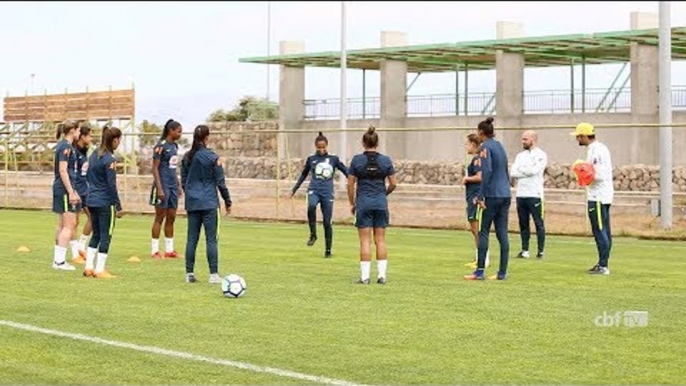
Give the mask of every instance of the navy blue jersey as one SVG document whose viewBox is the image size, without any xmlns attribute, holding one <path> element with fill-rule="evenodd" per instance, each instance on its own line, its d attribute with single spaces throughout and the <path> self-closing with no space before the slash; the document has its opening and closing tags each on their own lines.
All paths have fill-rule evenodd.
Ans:
<svg viewBox="0 0 686 386">
<path fill-rule="evenodd" d="M 498 198 L 507 198 L 511 197 L 508 163 L 506 152 L 501 143 L 491 138 L 482 143 L 480 155 L 480 159 L 482 170 L 482 181 L 478 195 L 481 198 L 491 197 Z"/>
<path fill-rule="evenodd" d="M 366 152 L 354 156 L 352 160 L 348 171 L 350 175 L 357 177 L 356 200 L 356 204 L 357 210 L 388 210 L 385 179 L 395 174 L 394 166 L 392 161 L 388 156 L 374 152 Z M 376 157 L 376 161 L 370 163 L 370 156 Z"/>
<path fill-rule="evenodd" d="M 178 144 L 169 142 L 165 140 L 160 140 L 154 148 L 153 159 L 156 160 L 160 160 L 159 168 L 158 169 L 163 190 L 174 189 L 178 189 L 177 175 L 178 157 L 177 153 L 178 151 Z"/>
<path fill-rule="evenodd" d="M 97 208 L 115 205 L 117 212 L 122 210 L 116 184 L 116 160 L 113 154 L 109 152 L 105 152 L 99 156 L 99 150 L 95 150 L 89 158 L 89 167 L 87 175 L 87 179 L 89 187 L 89 193 L 87 199 L 87 206 Z"/>
<path fill-rule="evenodd" d="M 87 151 L 88 153 L 88 148 L 81 148 L 77 145 L 75 145 L 74 148 L 77 159 L 76 162 L 76 168 L 77 170 L 74 187 L 78 194 L 83 198 L 87 196 L 88 192 L 87 173 L 89 165 Z"/>
<path fill-rule="evenodd" d="M 467 177 L 471 177 L 476 175 L 477 173 L 481 171 L 481 163 L 479 155 L 475 155 L 470 162 L 467 168 Z M 480 183 L 476 182 L 471 182 L 466 184 L 466 198 L 469 203 L 478 195 L 479 187 Z"/>
<path fill-rule="evenodd" d="M 55 177 L 53 187 L 53 193 L 56 195 L 60 195 L 68 193 L 60 176 L 59 169 L 59 162 L 67 162 L 67 169 L 70 182 L 73 188 L 74 187 L 77 173 L 77 157 L 73 147 L 65 138 L 59 142 L 55 148 L 54 171 Z"/>
<path fill-rule="evenodd" d="M 217 154 L 204 146 L 200 146 L 190 161 L 188 156 L 184 157 L 182 162 L 181 175 L 182 187 L 185 193 L 185 207 L 187 211 L 211 210 L 219 207 L 219 198 L 217 192 L 218 189 L 226 206 L 231 206 L 231 202 L 230 195 L 225 183 L 225 176 L 222 164 Z"/>
<path fill-rule="evenodd" d="M 336 155 L 314 153 L 314 154 L 309 156 L 305 162 L 302 173 L 292 191 L 295 193 L 310 173 L 311 178 L 308 190 L 321 195 L 333 195 L 334 191 L 334 182 L 335 172 L 338 168 L 347 178 L 348 172 L 346 167 Z"/>
</svg>

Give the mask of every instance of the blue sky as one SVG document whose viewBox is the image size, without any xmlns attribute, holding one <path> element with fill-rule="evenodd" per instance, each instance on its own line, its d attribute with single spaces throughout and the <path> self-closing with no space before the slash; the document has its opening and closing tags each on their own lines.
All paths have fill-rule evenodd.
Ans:
<svg viewBox="0 0 686 386">
<path fill-rule="evenodd" d="M 191 128 L 215 109 L 231 107 L 243 95 L 266 96 L 267 66 L 238 63 L 238 58 L 267 55 L 267 2 L 27 2 L 0 2 L 0 95 L 20 95 L 32 88 L 35 93 L 77 91 L 127 87 L 135 81 L 137 100 L 137 118 L 163 122 L 172 116 Z M 378 47 L 381 30 L 405 31 L 410 44 L 440 43 L 494 38 L 497 20 L 523 22 L 528 36 L 596 32 L 628 29 L 630 11 L 658 12 L 658 2 L 523 2 L 514 4 L 471 2 L 348 2 L 348 48 Z M 271 2 L 271 54 L 277 53 L 279 40 L 304 40 L 307 52 L 340 49 L 340 2 Z M 306 98 L 339 97 L 339 72 L 331 69 L 311 69 L 306 72 Z M 526 70 L 525 85 L 527 90 L 568 89 L 568 69 Z M 454 74 L 422 76 L 412 89 L 411 94 L 454 93 Z M 588 69 L 588 87 L 608 86 L 616 73 L 618 66 L 595 66 Z M 495 90 L 495 75 L 492 71 L 470 74 L 470 87 L 474 92 Z M 686 26 L 686 4 L 672 1 L 672 25 Z M 348 77 L 348 96 L 361 96 L 361 71 L 351 71 Z M 680 62 L 673 65 L 673 84 L 686 85 L 686 67 Z M 270 66 L 270 98 L 278 99 L 278 67 Z M 378 74 L 370 73 L 367 79 L 368 95 L 378 95 Z"/>
</svg>

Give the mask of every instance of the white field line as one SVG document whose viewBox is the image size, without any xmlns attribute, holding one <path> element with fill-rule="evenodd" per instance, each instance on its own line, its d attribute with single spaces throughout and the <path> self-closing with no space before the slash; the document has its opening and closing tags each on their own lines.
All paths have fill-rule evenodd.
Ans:
<svg viewBox="0 0 686 386">
<path fill-rule="evenodd" d="M 16 329 L 49 335 L 76 340 L 122 348 L 143 352 L 214 364 L 246 370 L 258 373 L 270 374 L 285 377 L 321 384 L 343 386 L 362 386 L 362 385 L 343 380 L 339 380 L 325 377 L 305 374 L 292 371 L 269 367 L 254 365 L 249 363 L 206 357 L 190 353 L 165 349 L 153 346 L 146 346 L 129 343 L 110 340 L 78 334 L 63 332 L 5 320 L 0 320 L 0 325 Z"/>
</svg>

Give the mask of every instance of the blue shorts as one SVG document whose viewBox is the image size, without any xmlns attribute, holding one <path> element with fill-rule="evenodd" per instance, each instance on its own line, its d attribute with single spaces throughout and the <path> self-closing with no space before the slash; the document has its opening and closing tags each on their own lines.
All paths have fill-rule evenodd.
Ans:
<svg viewBox="0 0 686 386">
<path fill-rule="evenodd" d="M 358 228 L 384 228 L 388 227 L 389 223 L 389 214 L 388 210 L 366 209 L 357 209 L 356 214 L 356 219 L 355 226 Z"/>
<path fill-rule="evenodd" d="M 54 213 L 61 214 L 69 212 L 72 213 L 77 213 L 81 211 L 83 207 L 83 201 L 75 205 L 70 205 L 69 200 L 68 194 L 64 193 L 66 194 L 61 195 L 57 195 L 53 194 L 53 201 L 52 210 Z"/>
<path fill-rule="evenodd" d="M 473 203 L 473 200 L 469 200 L 468 199 L 466 208 L 467 218 L 468 222 L 473 222 L 478 221 L 477 212 L 477 208 L 478 209 L 477 205 Z"/>
<path fill-rule="evenodd" d="M 165 196 L 163 200 L 159 200 L 157 196 L 157 189 L 154 185 L 151 190 L 150 199 L 149 204 L 164 209 L 177 209 L 179 200 L 178 196 L 178 188 L 165 188 L 164 191 Z"/>
</svg>

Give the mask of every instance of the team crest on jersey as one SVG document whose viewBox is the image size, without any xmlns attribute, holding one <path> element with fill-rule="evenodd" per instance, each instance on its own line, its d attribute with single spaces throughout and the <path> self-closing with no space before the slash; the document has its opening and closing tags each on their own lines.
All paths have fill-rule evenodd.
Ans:
<svg viewBox="0 0 686 386">
<path fill-rule="evenodd" d="M 81 172 L 81 176 L 86 176 L 89 167 L 89 163 L 87 162 L 86 162 L 82 165 Z"/>
<path fill-rule="evenodd" d="M 169 164 L 169 168 L 172 169 L 176 169 L 178 164 L 178 157 L 179 156 L 175 155 L 171 157 L 170 156 Z"/>
</svg>

